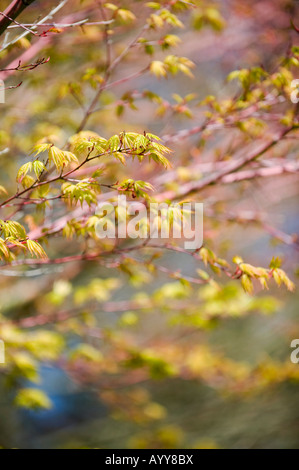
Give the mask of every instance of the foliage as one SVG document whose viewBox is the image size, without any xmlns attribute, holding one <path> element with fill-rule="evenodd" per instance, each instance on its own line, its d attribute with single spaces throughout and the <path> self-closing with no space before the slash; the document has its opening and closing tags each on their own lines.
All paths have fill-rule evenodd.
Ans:
<svg viewBox="0 0 299 470">
<path fill-rule="evenodd" d="M 13 389 L 15 406 L 37 410 L 54 406 L 41 388 L 32 388 L 31 383 L 39 385 L 41 363 L 57 363 L 80 383 L 95 386 L 114 419 L 129 420 L 142 428 L 149 423 L 161 423 L 152 433 L 143 432 L 127 444 L 142 447 L 179 447 L 183 441 L 180 429 L 167 424 L 167 409 L 154 400 L 144 383 L 169 380 L 200 381 L 224 393 L 241 396 L 259 393 L 274 384 L 299 380 L 298 368 L 289 361 L 262 360 L 255 364 L 244 363 L 227 357 L 208 343 L 208 332 L 230 319 L 273 314 L 284 300 L 283 289 L 294 292 L 293 276 L 277 253 L 265 264 L 260 252 L 242 253 L 242 243 L 238 243 L 237 254 L 228 244 L 230 227 L 257 227 L 277 241 L 298 250 L 297 239 L 275 228 L 258 212 L 232 211 L 232 197 L 248 201 L 247 184 L 267 180 L 266 195 L 282 190 L 274 176 L 298 171 L 295 136 L 298 128 L 298 106 L 291 102 L 292 82 L 299 64 L 298 47 L 284 43 L 285 56 L 262 67 L 259 62 L 229 72 L 226 80 L 227 94 L 206 95 L 192 91 L 192 79 L 198 76 L 199 64 L 182 54 L 185 29 L 197 42 L 207 34 L 217 38 L 228 25 L 220 2 L 169 0 L 155 2 L 133 1 L 108 3 L 85 0 L 60 11 L 54 25 L 30 27 L 11 25 L 10 34 L 2 43 L 0 76 L 10 83 L 19 72 L 25 80 L 19 88 L 7 91 L 6 118 L 1 117 L 0 146 L 1 165 L 0 190 L 0 267 L 3 278 L 13 272 L 12 285 L 33 291 L 11 307 L 3 302 L 1 308 L 0 339 L 5 342 L 6 362 L 0 365 L 6 387 Z M 165 202 L 174 226 L 178 216 L 171 203 L 191 201 L 205 203 L 204 245 L 189 252 L 175 238 L 159 241 L 149 239 L 101 239 L 95 234 L 102 217 L 96 208 L 100 202 L 116 205 L 118 195 L 127 195 L 129 206 L 136 203 Z M 32 5 L 24 14 L 32 22 L 51 11 L 55 2 L 48 1 L 45 6 Z M 163 213 L 156 213 L 157 227 L 163 226 Z M 173 253 L 176 267 L 168 263 L 167 252 Z M 115 216 L 118 227 L 124 215 L 119 209 Z M 27 67 L 27 56 L 37 61 Z M 146 227 L 146 220 L 139 219 L 140 227 Z M 51 57 L 48 61 L 38 59 L 42 55 Z M 129 210 L 127 224 L 134 219 Z M 183 75 L 184 86 L 177 85 Z"/>
</svg>

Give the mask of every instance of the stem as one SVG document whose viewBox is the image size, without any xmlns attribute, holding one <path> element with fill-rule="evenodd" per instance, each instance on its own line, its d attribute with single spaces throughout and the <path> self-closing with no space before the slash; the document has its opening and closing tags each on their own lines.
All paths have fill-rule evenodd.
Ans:
<svg viewBox="0 0 299 470">
<path fill-rule="evenodd" d="M 14 0 L 6 9 L 3 13 L 4 13 L 4 15 L 0 21 L 0 35 L 4 34 L 3 33 L 7 28 L 28 6 L 32 4 L 35 0 Z"/>
<path fill-rule="evenodd" d="M 107 25 L 105 29 L 104 39 L 106 47 L 106 55 L 107 61 L 106 66 L 106 70 L 104 79 L 95 95 L 82 120 L 79 126 L 78 125 L 77 133 L 81 132 L 85 127 L 90 117 L 95 111 L 96 106 L 101 95 L 104 90 L 110 86 L 115 84 L 108 84 L 108 82 L 112 73 L 117 66 L 127 54 L 130 50 L 130 49 L 136 45 L 138 40 L 141 35 L 148 27 L 146 24 L 137 35 L 127 46 L 122 52 L 115 60 L 111 62 L 111 47 L 110 40 L 108 32 L 109 27 Z M 129 77 L 128 79 L 133 78 L 135 74 L 133 74 L 133 77 Z M 104 15 L 104 21 L 107 19 Z M 141 73 L 137 72 L 137 76 Z M 118 80 L 116 83 L 118 84 Z M 126 81 L 127 79 L 123 80 Z"/>
</svg>

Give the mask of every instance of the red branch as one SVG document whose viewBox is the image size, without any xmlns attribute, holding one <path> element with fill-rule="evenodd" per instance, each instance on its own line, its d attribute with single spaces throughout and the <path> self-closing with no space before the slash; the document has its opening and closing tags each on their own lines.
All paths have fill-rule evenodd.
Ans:
<svg viewBox="0 0 299 470">
<path fill-rule="evenodd" d="M 12 89 L 15 89 L 21 86 L 23 82 L 21 82 L 17 85 L 13 86 L 9 86 L 1 89 L 1 91 Z"/>
<path fill-rule="evenodd" d="M 50 61 L 50 57 L 49 56 L 46 60 L 45 58 L 39 59 L 34 63 L 26 65 L 22 65 L 21 59 L 20 61 L 19 59 L 18 65 L 14 67 L 10 68 L 0 69 L 0 72 L 17 71 L 29 71 L 34 69 L 41 65 L 48 63 Z"/>
<path fill-rule="evenodd" d="M 14 0 L 6 9 L 2 14 L 2 18 L 0 21 L 0 36 L 4 32 L 11 23 L 31 4 L 36 0 Z"/>
</svg>

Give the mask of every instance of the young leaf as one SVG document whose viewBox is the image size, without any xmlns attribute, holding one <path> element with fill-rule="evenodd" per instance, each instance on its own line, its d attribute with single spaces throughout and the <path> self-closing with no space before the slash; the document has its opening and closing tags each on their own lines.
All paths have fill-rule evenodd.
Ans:
<svg viewBox="0 0 299 470">
<path fill-rule="evenodd" d="M 36 256 L 35 257 L 43 259 L 47 259 L 47 256 L 44 250 L 41 245 L 37 242 L 32 240 L 27 240 L 26 244 L 28 249 L 32 256 L 32 257 Z"/>
</svg>

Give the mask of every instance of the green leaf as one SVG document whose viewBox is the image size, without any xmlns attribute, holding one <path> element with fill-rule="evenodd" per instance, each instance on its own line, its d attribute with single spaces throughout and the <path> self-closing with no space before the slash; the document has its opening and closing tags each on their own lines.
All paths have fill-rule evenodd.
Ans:
<svg viewBox="0 0 299 470">
<path fill-rule="evenodd" d="M 53 145 L 50 143 L 41 143 L 43 144 L 38 144 L 35 146 L 33 148 L 31 153 L 35 153 L 34 157 L 37 157 L 39 154 L 49 150 L 49 148 Z"/>
<path fill-rule="evenodd" d="M 60 170 L 64 165 L 65 159 L 64 152 L 55 146 L 51 146 L 48 151 L 49 161 L 53 163 L 56 167 L 57 170 Z"/>
<path fill-rule="evenodd" d="M 21 182 L 24 177 L 31 171 L 32 171 L 33 166 L 32 162 L 29 162 L 21 166 L 17 174 L 17 182 Z"/>
<path fill-rule="evenodd" d="M 33 258 L 35 255 L 35 257 L 43 259 L 47 259 L 47 256 L 44 250 L 41 245 L 37 242 L 32 240 L 27 240 L 26 245 L 27 243 L 27 247 Z"/>
<path fill-rule="evenodd" d="M 280 268 L 282 261 L 279 257 L 273 257 L 269 265 L 269 268 L 272 269 L 276 268 Z"/>
<path fill-rule="evenodd" d="M 3 194 L 7 195 L 8 193 L 4 186 L 0 185 L 0 195 Z"/>
<path fill-rule="evenodd" d="M 253 292 L 253 285 L 251 279 L 247 274 L 243 274 L 241 277 L 241 283 L 244 290 L 246 292 L 250 294 L 254 293 Z"/>
<path fill-rule="evenodd" d="M 51 409 L 52 403 L 45 393 L 43 391 L 33 388 L 25 388 L 18 391 L 15 401 L 17 406 L 25 408 L 37 410 L 40 409 Z"/>
<path fill-rule="evenodd" d="M 160 61 L 152 61 L 150 65 L 150 72 L 156 76 L 156 77 L 160 78 L 165 77 L 163 78 L 167 77 L 167 70 L 164 63 Z"/>
<path fill-rule="evenodd" d="M 37 160 L 35 161 L 34 161 L 32 165 L 33 165 L 33 169 L 35 174 L 38 179 L 39 177 L 46 169 L 45 165 L 41 161 Z"/>
</svg>

